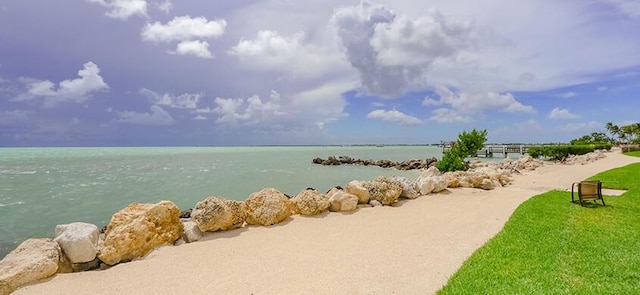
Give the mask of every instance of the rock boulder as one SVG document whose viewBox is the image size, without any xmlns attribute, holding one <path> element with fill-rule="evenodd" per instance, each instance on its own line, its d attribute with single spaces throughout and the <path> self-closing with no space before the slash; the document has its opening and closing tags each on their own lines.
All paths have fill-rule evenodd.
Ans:
<svg viewBox="0 0 640 295">
<path fill-rule="evenodd" d="M 104 241 L 100 247 L 98 256 L 100 260 L 109 265 L 113 265 L 123 261 L 127 261 L 145 255 L 156 247 L 163 245 L 171 245 L 182 236 L 183 227 L 179 217 L 180 211 L 178 207 L 173 203 L 169 201 L 163 201 L 156 204 L 149 204 L 133 203 L 113 215 L 111 220 L 106 230 Z"/>
<path fill-rule="evenodd" d="M 296 197 L 291 199 L 291 201 L 295 208 L 296 212 L 302 215 L 315 215 L 321 213 L 325 211 L 329 208 L 330 204 L 328 198 L 324 195 L 315 190 L 307 189 L 300 192 Z"/>
<path fill-rule="evenodd" d="M 61 250 L 58 243 L 51 239 L 29 239 L 20 244 L 17 248 L 8 254 L 0 263 L 0 295 L 10 294 L 18 288 L 26 284 L 52 276 L 57 272 L 61 254 Z"/>
<path fill-rule="evenodd" d="M 329 210 L 333 212 L 343 212 L 352 211 L 356 209 L 358 205 L 358 197 L 341 189 L 334 188 L 327 193 L 330 204 Z"/>
<path fill-rule="evenodd" d="M 229 200 L 217 197 L 209 197 L 197 203 L 191 214 L 191 217 L 197 224 L 201 232 L 210 231 L 227 230 L 240 227 L 244 224 L 246 217 L 246 206 L 244 202 Z"/>
<path fill-rule="evenodd" d="M 247 214 L 246 223 L 254 225 L 262 225 L 266 226 L 276 224 L 285 220 L 292 215 L 292 205 L 286 195 L 273 188 L 266 188 L 258 192 L 252 193 L 245 202 L 247 210 Z"/>
<path fill-rule="evenodd" d="M 355 195 L 358 199 L 358 203 L 361 204 L 367 204 L 369 201 L 371 196 L 367 187 L 365 187 L 365 181 L 364 181 L 355 180 L 348 183 L 346 188 L 345 191 L 350 194 Z"/>
<path fill-rule="evenodd" d="M 57 225 L 55 231 L 55 240 L 60 246 L 71 263 L 83 263 L 92 261 L 96 258 L 99 233 L 98 227 L 93 224 L 78 222 L 76 223 Z"/>
<path fill-rule="evenodd" d="M 395 203 L 398 199 L 402 193 L 403 189 L 402 184 L 398 181 L 392 178 L 386 177 L 378 177 L 372 181 L 366 183 L 365 186 L 369 191 L 372 200 L 376 200 L 385 205 L 389 205 Z"/>
</svg>

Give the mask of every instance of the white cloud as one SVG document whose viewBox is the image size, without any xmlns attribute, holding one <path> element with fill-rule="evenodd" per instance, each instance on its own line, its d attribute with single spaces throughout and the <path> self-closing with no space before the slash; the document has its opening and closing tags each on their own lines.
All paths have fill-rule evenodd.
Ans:
<svg viewBox="0 0 640 295">
<path fill-rule="evenodd" d="M 579 118 L 579 116 L 570 112 L 569 110 L 565 109 L 561 109 L 556 107 L 549 113 L 548 118 L 553 119 L 572 119 Z"/>
<path fill-rule="evenodd" d="M 168 13 L 173 9 L 173 5 L 171 1 L 169 0 L 165 0 L 164 2 L 160 2 L 156 3 L 157 10 L 158 9 L 166 13 Z"/>
<path fill-rule="evenodd" d="M 501 94 L 496 92 L 491 91 L 465 92 L 455 93 L 446 87 L 438 84 L 435 89 L 436 93 L 440 96 L 439 100 L 428 98 L 423 101 L 423 105 L 448 105 L 458 112 L 469 114 L 478 113 L 486 110 L 497 109 L 508 112 L 536 113 L 532 106 L 524 105 L 516 100 L 514 96 L 510 93 Z"/>
<path fill-rule="evenodd" d="M 406 16 L 397 17 L 393 22 L 377 25 L 371 40 L 372 47 L 378 52 L 376 57 L 380 64 L 385 65 L 421 66 L 426 67 L 437 59 L 452 56 L 471 44 L 471 23 L 449 20 L 435 10 L 429 10 L 426 15 L 414 20 Z"/>
<path fill-rule="evenodd" d="M 258 95 L 254 95 L 248 98 L 215 98 L 216 107 L 214 110 L 219 116 L 216 122 L 220 124 L 239 125 L 254 125 L 285 114 L 281 110 L 281 102 L 279 93 L 272 90 L 269 98 L 261 99 Z"/>
<path fill-rule="evenodd" d="M 455 110 L 451 109 L 444 108 L 440 108 L 432 111 L 432 115 L 429 119 L 441 123 L 469 123 L 473 121 L 473 118 L 469 116 L 461 114 Z"/>
<path fill-rule="evenodd" d="M 609 89 L 607 86 L 600 86 L 596 89 L 601 92 L 605 91 Z"/>
<path fill-rule="evenodd" d="M 203 94 L 185 93 L 177 96 L 169 93 L 161 94 L 155 92 L 145 88 L 141 88 L 139 93 L 151 99 L 151 102 L 156 105 L 167 106 L 173 108 L 192 109 L 196 109 L 199 100 L 202 95 Z"/>
<path fill-rule="evenodd" d="M 307 42 L 304 32 L 298 32 L 288 36 L 282 36 L 278 32 L 269 30 L 259 30 L 255 39 L 242 39 L 234 46 L 227 51 L 229 55 L 237 57 L 241 62 L 242 66 L 255 70 L 275 72 L 283 74 L 296 80 L 307 79 L 325 75 L 335 77 L 334 72 L 344 74 L 345 63 L 341 54 L 331 43 L 318 41 L 315 43 Z"/>
<path fill-rule="evenodd" d="M 570 91 L 559 95 L 560 97 L 565 98 L 571 98 L 576 96 L 577 94 L 576 92 Z"/>
<path fill-rule="evenodd" d="M 147 16 L 147 4 L 146 0 L 86 0 L 87 2 L 99 4 L 108 9 L 106 15 L 113 18 L 126 19 L 134 15 L 137 15 L 145 17 Z"/>
<path fill-rule="evenodd" d="M 434 10 L 430 10 L 419 18 L 413 19 L 405 15 L 396 17 L 396 13 L 384 6 L 362 2 L 357 6 L 353 6 L 337 9 L 333 16 L 332 21 L 343 44 L 346 49 L 346 55 L 352 66 L 360 72 L 362 84 L 370 94 L 378 95 L 386 97 L 396 97 L 411 89 L 421 89 L 427 86 L 429 82 L 426 75 L 431 66 L 440 59 L 455 58 L 462 49 L 468 47 L 473 42 L 470 37 L 471 27 L 469 23 L 454 21 L 450 20 Z"/>
<path fill-rule="evenodd" d="M 395 122 L 399 123 L 400 125 L 407 126 L 414 126 L 422 124 L 422 120 L 412 116 L 403 113 L 397 110 L 386 111 L 379 109 L 380 110 L 375 110 L 371 112 L 367 115 L 367 118 L 374 119 L 379 119 L 384 121 Z"/>
<path fill-rule="evenodd" d="M 373 102 L 370 104 L 374 107 L 385 107 L 386 105 L 386 104 L 379 102 Z"/>
<path fill-rule="evenodd" d="M 144 113 L 140 113 L 129 111 L 117 112 L 115 121 L 121 123 L 126 123 L 138 125 L 160 126 L 164 126 L 173 125 L 175 122 L 174 118 L 166 111 L 159 106 L 154 105 L 150 107 L 150 112 Z"/>
<path fill-rule="evenodd" d="M 256 39 L 248 40 L 244 39 L 239 41 L 240 42 L 229 50 L 229 54 L 240 56 L 260 56 L 267 55 L 276 56 L 289 55 L 296 51 L 301 46 L 301 42 L 304 38 L 304 33 L 302 32 L 297 33 L 289 37 L 280 36 L 277 32 L 267 30 L 265 31 L 259 31 L 257 35 Z"/>
<path fill-rule="evenodd" d="M 198 115 L 193 118 L 195 120 L 205 120 L 209 119 L 205 116 L 201 115 Z"/>
<path fill-rule="evenodd" d="M 209 59 L 213 58 L 212 54 L 209 50 L 209 43 L 205 41 L 194 40 L 192 41 L 183 41 L 177 44 L 176 52 L 169 52 L 174 53 L 180 55 L 191 55 L 202 58 Z"/>
<path fill-rule="evenodd" d="M 83 69 L 78 71 L 79 78 L 71 80 L 62 80 L 57 87 L 55 83 L 48 80 L 32 80 L 27 79 L 27 92 L 19 95 L 12 101 L 22 101 L 31 100 L 39 98 L 44 98 L 44 107 L 52 107 L 60 103 L 65 103 L 69 102 L 82 103 L 88 100 L 94 92 L 108 90 L 109 86 L 104 81 L 100 74 L 100 70 L 98 66 L 92 62 L 88 62 L 83 65 Z"/>
<path fill-rule="evenodd" d="M 197 17 L 193 18 L 187 15 L 187 16 L 176 17 L 164 25 L 159 22 L 149 23 L 143 28 L 141 33 L 142 39 L 146 41 L 161 42 L 186 41 L 198 39 L 219 37 L 224 33 L 227 23 L 224 19 L 210 21 L 204 17 Z"/>
</svg>

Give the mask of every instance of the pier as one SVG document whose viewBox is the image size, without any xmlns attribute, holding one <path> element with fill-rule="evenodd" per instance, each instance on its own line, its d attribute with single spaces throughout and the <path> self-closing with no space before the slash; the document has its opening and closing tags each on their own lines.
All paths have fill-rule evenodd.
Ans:
<svg viewBox="0 0 640 295">
<path fill-rule="evenodd" d="M 518 154 L 522 155 L 526 154 L 529 148 L 534 145 L 512 144 L 501 145 L 497 144 L 492 144 L 490 145 L 486 145 L 481 149 L 478 152 L 476 156 L 481 157 L 492 158 L 496 154 L 500 154 L 507 158 L 509 154 Z M 443 145 L 443 153 L 450 149 L 452 147 L 449 145 Z"/>
</svg>

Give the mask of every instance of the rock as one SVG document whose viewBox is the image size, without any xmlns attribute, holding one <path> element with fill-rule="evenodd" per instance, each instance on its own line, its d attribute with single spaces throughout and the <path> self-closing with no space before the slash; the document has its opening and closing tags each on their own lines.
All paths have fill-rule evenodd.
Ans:
<svg viewBox="0 0 640 295">
<path fill-rule="evenodd" d="M 422 176 L 416 181 L 416 185 L 418 190 L 421 195 L 426 195 L 432 193 L 435 188 L 435 180 L 431 177 L 422 177 Z"/>
<path fill-rule="evenodd" d="M 426 177 L 439 176 L 443 174 L 438 170 L 438 168 L 437 167 L 433 166 L 422 172 L 420 177 Z"/>
<path fill-rule="evenodd" d="M 371 200 L 370 203 L 369 203 L 371 207 L 380 207 L 384 205 L 380 202 L 376 200 Z"/>
<path fill-rule="evenodd" d="M 403 197 L 409 199 L 413 199 L 417 198 L 421 195 L 420 194 L 417 188 L 416 182 L 412 181 L 409 179 L 405 177 L 394 177 L 393 179 L 402 185 L 402 190 L 401 197 Z"/>
<path fill-rule="evenodd" d="M 60 246 L 62 250 L 71 263 L 83 263 L 92 261 L 96 258 L 99 233 L 98 227 L 93 224 L 78 222 L 67 224 L 57 225 L 55 229 L 55 240 Z"/>
<path fill-rule="evenodd" d="M 204 237 L 204 234 L 200 229 L 196 221 L 192 220 L 185 220 L 187 221 L 182 221 L 184 230 L 183 235 L 182 237 L 185 242 L 189 243 L 197 241 Z"/>
<path fill-rule="evenodd" d="M 74 272 L 74 270 L 72 266 L 72 264 L 69 259 L 64 253 L 61 248 L 61 250 L 58 264 L 58 268 L 56 273 L 70 273 Z"/>
<path fill-rule="evenodd" d="M 416 182 L 417 191 L 422 195 L 426 195 L 430 193 L 436 193 L 442 191 L 448 187 L 453 187 L 457 187 L 458 183 L 455 183 L 453 179 L 451 179 L 450 175 L 445 176 L 436 168 L 438 167 L 433 166 L 426 170 L 421 173 Z M 455 185 L 456 186 L 451 186 L 451 184 Z"/>
<path fill-rule="evenodd" d="M 295 207 L 295 211 L 303 215 L 315 215 L 321 213 L 325 211 L 329 208 L 330 204 L 328 198 L 315 190 L 306 189 L 300 192 L 296 197 L 291 199 L 292 203 Z"/>
<path fill-rule="evenodd" d="M 329 210 L 333 212 L 343 212 L 352 211 L 356 209 L 358 204 L 358 197 L 354 195 L 343 190 L 334 188 L 327 193 L 327 196 L 329 200 L 330 205 Z"/>
<path fill-rule="evenodd" d="M 98 256 L 100 260 L 107 264 L 112 265 L 116 264 L 122 261 L 128 261 L 145 255 L 156 247 L 163 245 L 171 245 L 182 236 L 183 228 L 179 216 L 181 210 L 173 203 L 169 201 L 162 201 L 156 204 L 149 204 L 133 203 L 113 215 L 105 233 L 104 241 L 100 247 Z"/>
<path fill-rule="evenodd" d="M 82 263 L 72 264 L 71 266 L 74 272 L 80 272 L 97 269 L 100 267 L 101 262 L 97 257 L 93 260 L 88 262 Z"/>
<path fill-rule="evenodd" d="M 191 214 L 193 209 L 189 209 L 187 210 L 181 211 L 180 216 L 180 218 L 190 218 L 191 216 Z"/>
<path fill-rule="evenodd" d="M 359 205 L 360 204 L 366 204 L 369 202 L 370 198 L 370 194 L 368 188 L 364 186 L 366 182 L 357 180 L 355 180 L 348 183 L 346 188 L 345 191 L 350 194 L 357 196 Z"/>
<path fill-rule="evenodd" d="M 388 177 L 378 177 L 372 181 L 365 183 L 365 187 L 367 187 L 372 200 L 376 200 L 380 202 L 384 205 L 389 205 L 395 203 L 398 199 L 402 193 L 403 189 L 402 184 L 398 181 Z"/>
<path fill-rule="evenodd" d="M 244 202 L 229 200 L 217 197 L 209 197 L 197 203 L 191 214 L 192 218 L 197 224 L 201 232 L 210 231 L 227 230 L 240 227 L 244 224 L 246 217 L 246 206 Z"/>
<path fill-rule="evenodd" d="M 434 193 L 438 193 L 443 191 L 447 189 L 448 185 L 447 179 L 445 177 L 441 176 L 437 176 L 433 178 L 435 184 L 432 192 Z"/>
<path fill-rule="evenodd" d="M 482 180 L 479 188 L 486 190 L 492 190 L 496 188 L 496 183 L 492 180 L 488 178 L 486 178 Z"/>
<path fill-rule="evenodd" d="M 61 250 L 58 243 L 51 239 L 29 239 L 20 244 L 15 250 L 6 255 L 4 259 L 0 261 L 0 295 L 9 294 L 18 288 L 26 284 L 52 276 L 57 272 L 61 254 Z"/>
<path fill-rule="evenodd" d="M 263 225 L 265 226 L 279 223 L 285 220 L 291 216 L 292 212 L 291 208 L 292 206 L 288 198 L 284 194 L 273 188 L 266 188 L 258 192 L 252 193 L 245 202 L 247 210 L 246 223 L 254 225 Z"/>
</svg>

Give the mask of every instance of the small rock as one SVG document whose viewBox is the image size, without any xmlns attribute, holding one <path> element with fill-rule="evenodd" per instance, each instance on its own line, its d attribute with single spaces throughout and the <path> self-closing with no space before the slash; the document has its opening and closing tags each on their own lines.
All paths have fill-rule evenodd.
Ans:
<svg viewBox="0 0 640 295">
<path fill-rule="evenodd" d="M 64 253 L 69 259 L 71 263 L 83 263 L 93 261 L 96 257 L 99 232 L 98 227 L 93 224 L 79 222 L 76 223 L 57 225 L 55 231 L 55 241 L 59 243 Z"/>
<path fill-rule="evenodd" d="M 200 230 L 198 225 L 196 221 L 190 220 L 186 220 L 188 221 L 182 221 L 184 229 L 183 235 L 182 237 L 185 242 L 188 243 L 194 242 L 199 240 L 203 238 L 204 237 L 204 233 Z"/>
</svg>

